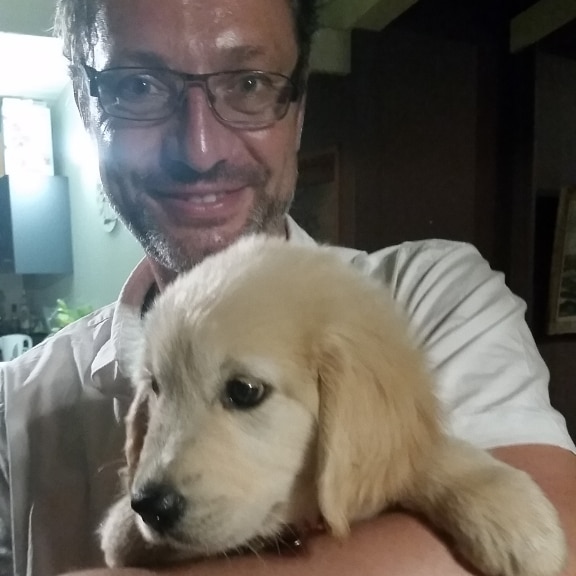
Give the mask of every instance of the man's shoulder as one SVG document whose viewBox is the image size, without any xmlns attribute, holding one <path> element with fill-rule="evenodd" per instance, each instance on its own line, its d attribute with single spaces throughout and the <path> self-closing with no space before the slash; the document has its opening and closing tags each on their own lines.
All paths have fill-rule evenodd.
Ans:
<svg viewBox="0 0 576 576">
<path fill-rule="evenodd" d="M 387 284 L 393 289 L 405 284 L 419 283 L 424 279 L 431 281 L 439 280 L 457 276 L 467 276 L 470 270 L 475 269 L 482 274 L 493 274 L 488 263 L 474 246 L 468 243 L 458 241 L 438 239 L 428 239 L 424 240 L 408 241 L 372 252 L 366 252 L 345 248 L 335 247 L 334 249 L 341 257 L 350 261 L 361 272 Z"/>
<path fill-rule="evenodd" d="M 471 244 L 461 241 L 431 238 L 411 241 L 406 241 L 371 252 L 360 249 L 334 245 L 325 245 L 342 260 L 351 262 L 361 271 L 370 274 L 400 268 L 421 269 L 422 264 L 435 265 L 441 265 L 457 259 L 466 259 L 477 262 L 481 261 L 485 262 L 477 249 Z M 290 241 L 298 245 L 311 246 L 317 245 L 317 242 L 290 218 L 287 221 Z"/>
<path fill-rule="evenodd" d="M 515 318 L 522 323 L 525 309 L 525 303 L 513 294 L 506 285 L 504 274 L 492 269 L 489 263 L 472 244 L 456 241 L 432 239 L 407 242 L 371 253 L 359 253 L 351 259 L 352 264 L 361 272 L 387 288 L 406 316 L 417 341 L 426 347 L 430 344 L 430 339 L 457 329 L 469 330 L 472 325 L 497 324 L 504 318 Z M 510 330 L 518 329 L 516 325 Z"/>
<path fill-rule="evenodd" d="M 468 257 L 483 259 L 478 250 L 471 244 L 464 242 L 452 240 L 438 239 L 427 239 L 423 240 L 406 241 L 399 244 L 387 247 L 368 254 L 369 259 L 376 263 L 380 260 L 392 260 L 400 264 L 416 263 L 420 264 L 424 262 L 432 264 L 454 259 Z"/>
<path fill-rule="evenodd" d="M 9 362 L 0 363 L 0 383 L 12 392 L 22 386 L 29 385 L 36 381 L 43 382 L 60 379 L 65 380 L 70 373 L 79 374 L 87 371 L 99 352 L 109 339 L 114 309 L 114 303 L 100 309 L 70 324 L 56 333 L 49 336 L 42 342 L 24 354 Z"/>
</svg>

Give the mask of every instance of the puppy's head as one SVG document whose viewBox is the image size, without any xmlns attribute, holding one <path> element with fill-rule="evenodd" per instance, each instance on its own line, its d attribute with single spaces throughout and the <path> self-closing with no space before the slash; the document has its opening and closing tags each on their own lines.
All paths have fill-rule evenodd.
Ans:
<svg viewBox="0 0 576 576">
<path fill-rule="evenodd" d="M 135 378 L 137 392 L 129 421 L 127 451 L 132 505 L 139 515 L 139 527 L 146 540 L 186 550 L 192 555 L 210 555 L 244 546 L 253 546 L 280 533 L 286 525 L 314 521 L 321 515 L 336 534 L 345 534 L 349 522 L 373 514 L 399 496 L 417 462 L 437 433 L 434 409 L 419 355 L 410 348 L 403 326 L 386 294 L 337 260 L 325 249 L 298 248 L 278 240 L 251 238 L 206 261 L 171 285 L 160 297 L 146 319 L 144 350 Z"/>
</svg>

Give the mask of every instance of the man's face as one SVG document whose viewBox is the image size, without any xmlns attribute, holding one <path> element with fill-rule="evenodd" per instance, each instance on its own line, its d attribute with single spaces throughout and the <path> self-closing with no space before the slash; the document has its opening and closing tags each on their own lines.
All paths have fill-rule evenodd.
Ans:
<svg viewBox="0 0 576 576">
<path fill-rule="evenodd" d="M 189 268 L 206 256 L 228 245 L 241 235 L 253 231 L 284 234 L 284 215 L 291 201 L 297 172 L 296 156 L 304 107 L 298 102 L 291 103 L 287 115 L 271 126 L 261 129 L 249 130 L 230 127 L 218 119 L 211 110 L 202 86 L 193 84 L 187 89 L 185 102 L 167 119 L 155 122 L 114 119 L 102 111 L 96 99 L 92 97 L 84 118 L 98 145 L 102 180 L 110 198 L 124 221 L 149 254 L 164 269 L 177 272 Z M 168 0 L 105 0 L 99 21 L 100 39 L 96 45 L 94 62 L 90 63 L 97 70 L 121 66 L 163 67 L 186 73 L 200 74 L 242 69 L 252 69 L 291 75 L 297 63 L 297 49 L 291 10 L 287 0 Z"/>
</svg>

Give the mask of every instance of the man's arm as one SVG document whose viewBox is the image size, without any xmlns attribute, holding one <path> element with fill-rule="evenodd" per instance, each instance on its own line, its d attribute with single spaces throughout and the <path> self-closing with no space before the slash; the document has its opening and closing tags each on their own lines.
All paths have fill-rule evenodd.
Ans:
<svg viewBox="0 0 576 576">
<path fill-rule="evenodd" d="M 353 576 L 460 576 L 473 574 L 456 561 L 440 538 L 420 521 L 406 514 L 392 513 L 355 526 L 348 540 L 343 543 L 325 535 L 315 537 L 310 540 L 307 553 L 297 557 L 247 556 L 206 561 L 161 571 L 161 574 L 180 576 Z M 557 508 L 566 533 L 569 550 L 569 562 L 563 576 L 576 576 L 576 456 L 563 449 L 540 444 L 497 448 L 492 452 L 497 458 L 531 474 Z M 91 576 L 149 576 L 151 572 L 143 570 L 100 570 L 82 573 Z"/>
<path fill-rule="evenodd" d="M 11 523 L 11 500 L 9 478 L 8 450 L 6 433 L 5 410 L 5 389 L 4 376 L 0 367 L 0 576 L 13 574 L 12 542 Z"/>
<path fill-rule="evenodd" d="M 10 575 L 14 574 L 13 567 L 12 541 L 11 524 L 11 513 L 10 508 L 11 500 L 8 473 L 6 462 L 7 459 L 3 451 L 0 455 L 1 464 L 0 462 L 0 576 Z"/>
</svg>

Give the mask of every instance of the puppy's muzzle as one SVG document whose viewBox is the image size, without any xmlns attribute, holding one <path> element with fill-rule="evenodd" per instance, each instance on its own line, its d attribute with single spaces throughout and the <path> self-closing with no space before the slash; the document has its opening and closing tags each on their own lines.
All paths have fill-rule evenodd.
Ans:
<svg viewBox="0 0 576 576">
<path fill-rule="evenodd" d="M 131 501 L 131 507 L 142 519 L 147 525 L 161 535 L 165 534 L 173 528 L 182 517 L 184 513 L 186 505 L 185 498 L 177 491 L 172 486 L 164 484 L 146 484 L 144 488 L 132 494 Z"/>
</svg>

